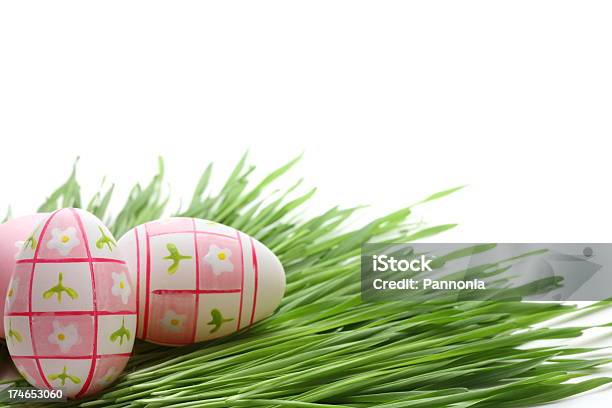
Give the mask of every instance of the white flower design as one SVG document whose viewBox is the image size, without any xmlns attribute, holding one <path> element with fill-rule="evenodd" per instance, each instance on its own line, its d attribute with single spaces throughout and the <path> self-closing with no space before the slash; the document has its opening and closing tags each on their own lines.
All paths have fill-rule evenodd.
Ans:
<svg viewBox="0 0 612 408">
<path fill-rule="evenodd" d="M 162 325 L 170 331 L 175 332 L 181 332 L 184 328 L 184 324 L 186 316 L 178 314 L 172 310 L 167 310 L 162 321 Z"/>
<path fill-rule="evenodd" d="M 7 293 L 6 301 L 9 307 L 10 307 L 16 298 L 16 293 L 19 287 L 19 278 L 14 278 L 12 281 Z"/>
<path fill-rule="evenodd" d="M 229 272 L 233 271 L 234 267 L 231 261 L 232 251 L 226 248 L 220 248 L 215 245 L 211 245 L 208 254 L 203 258 L 212 268 L 214 274 L 218 276 L 225 272 Z"/>
<path fill-rule="evenodd" d="M 79 239 L 76 235 L 76 229 L 73 227 L 69 227 L 64 230 L 58 229 L 60 228 L 55 228 L 51 231 L 53 238 L 48 242 L 47 247 L 50 249 L 54 249 L 58 250 L 61 255 L 64 256 L 68 255 L 72 249 L 80 243 Z"/>
<path fill-rule="evenodd" d="M 115 380 L 118 375 L 117 368 L 115 367 L 111 367 L 107 370 L 106 374 L 99 379 L 98 384 L 101 385 L 105 387 L 109 385 Z"/>
<path fill-rule="evenodd" d="M 53 327 L 54 331 L 48 336 L 48 341 L 53 344 L 57 344 L 59 347 L 62 353 L 67 353 L 73 346 L 79 342 L 79 337 L 77 329 L 75 325 L 71 324 L 66 326 L 62 326 L 59 321 L 53 321 Z"/>
<path fill-rule="evenodd" d="M 126 275 L 123 271 L 119 273 L 112 272 L 111 275 L 113 281 L 113 285 L 111 291 L 114 296 L 120 296 L 123 304 L 127 304 L 129 297 L 131 293 L 131 288 Z"/>
</svg>

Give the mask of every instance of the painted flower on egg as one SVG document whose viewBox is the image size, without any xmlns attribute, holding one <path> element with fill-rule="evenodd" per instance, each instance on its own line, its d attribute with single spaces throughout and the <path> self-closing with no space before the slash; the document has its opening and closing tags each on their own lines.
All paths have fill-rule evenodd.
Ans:
<svg viewBox="0 0 612 408">
<path fill-rule="evenodd" d="M 53 332 L 49 335 L 48 340 L 50 343 L 58 345 L 62 353 L 68 353 L 72 347 L 79 342 L 79 337 L 77 329 L 74 324 L 70 324 L 65 326 L 61 325 L 57 320 L 52 323 L 53 327 Z"/>
<path fill-rule="evenodd" d="M 80 242 L 76 234 L 76 229 L 73 227 L 69 227 L 63 230 L 59 228 L 55 228 L 51 231 L 52 235 L 52 239 L 48 242 L 47 246 L 49 249 L 53 249 L 57 250 L 63 256 L 68 255 L 72 249 L 80 243 Z"/>
<path fill-rule="evenodd" d="M 115 296 L 120 296 L 123 304 L 127 304 L 131 293 L 131 288 L 128 282 L 128 278 L 124 272 L 118 273 L 112 272 L 111 275 L 113 281 L 113 285 L 111 289 L 111 293 Z"/>
<path fill-rule="evenodd" d="M 183 330 L 183 327 L 186 316 L 184 315 L 178 314 L 172 310 L 168 310 L 165 314 L 162 320 L 162 325 L 167 329 L 174 332 L 179 332 Z"/>
<path fill-rule="evenodd" d="M 204 258 L 207 263 L 211 266 L 214 274 L 218 276 L 225 272 L 231 272 L 234 268 L 231 259 L 232 251 L 226 248 L 221 248 L 215 245 L 211 245 L 208 253 Z"/>
</svg>

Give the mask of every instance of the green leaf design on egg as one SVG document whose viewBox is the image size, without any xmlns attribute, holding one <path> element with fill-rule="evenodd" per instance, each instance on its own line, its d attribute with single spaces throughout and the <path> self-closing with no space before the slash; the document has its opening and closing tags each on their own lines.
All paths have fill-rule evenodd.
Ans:
<svg viewBox="0 0 612 408">
<path fill-rule="evenodd" d="M 22 335 L 17 330 L 12 328 L 12 320 L 9 319 L 9 327 L 8 336 L 10 339 L 14 339 L 16 342 L 21 343 L 23 340 Z"/>
<path fill-rule="evenodd" d="M 96 242 L 96 246 L 98 249 L 102 249 L 105 245 L 109 248 L 107 249 L 112 252 L 113 248 L 117 246 L 117 245 L 114 239 L 108 236 L 104 231 L 102 227 L 98 226 L 101 236 Z"/>
<path fill-rule="evenodd" d="M 46 291 L 42 295 L 44 299 L 50 299 L 53 295 L 57 295 L 57 299 L 59 303 L 61 303 L 62 297 L 62 293 L 65 292 L 72 299 L 78 298 L 78 293 L 73 289 L 62 284 L 63 278 L 63 273 L 60 272 L 58 275 L 58 284 L 54 286 Z"/>
<path fill-rule="evenodd" d="M 29 236 L 24 243 L 24 248 L 28 248 L 29 246 L 32 250 L 36 250 L 37 246 L 37 241 L 34 235 L 35 234 L 33 234 Z"/>
<path fill-rule="evenodd" d="M 225 319 L 222 315 L 219 309 L 214 308 L 211 312 L 211 316 L 212 320 L 206 324 L 209 325 L 214 326 L 210 331 L 211 334 L 217 332 L 224 323 L 230 322 L 234 320 L 233 318 Z"/>
<path fill-rule="evenodd" d="M 82 380 L 78 377 L 67 373 L 67 368 L 68 367 L 64 366 L 62 373 L 56 374 L 52 374 L 48 375 L 48 377 L 51 381 L 60 380 L 62 386 L 64 386 L 66 382 L 67 378 L 68 379 L 75 384 L 79 384 Z"/>
<path fill-rule="evenodd" d="M 119 345 L 122 345 L 124 341 L 124 335 L 126 339 L 127 340 L 125 341 L 130 340 L 131 336 L 130 331 L 125 326 L 125 319 L 123 316 L 122 323 L 122 324 L 120 328 L 112 333 L 111 334 L 109 338 L 111 342 L 115 342 L 118 338 L 119 340 Z"/>
<path fill-rule="evenodd" d="M 192 259 L 193 256 L 181 255 L 176 245 L 172 243 L 168 243 L 166 247 L 169 253 L 170 254 L 162 259 L 167 260 L 171 260 L 172 264 L 168 267 L 167 272 L 170 276 L 171 275 L 175 274 L 179 267 L 180 261 L 188 259 Z"/>
</svg>

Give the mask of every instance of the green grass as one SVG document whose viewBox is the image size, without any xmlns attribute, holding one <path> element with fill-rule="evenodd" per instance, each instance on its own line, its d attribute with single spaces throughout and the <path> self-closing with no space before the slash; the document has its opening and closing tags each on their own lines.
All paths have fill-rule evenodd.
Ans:
<svg viewBox="0 0 612 408">
<path fill-rule="evenodd" d="M 455 224 L 428 226 L 411 221 L 412 207 L 404 208 L 356 228 L 353 215 L 361 208 L 332 208 L 307 220 L 300 215 L 314 195 L 314 189 L 299 194 L 300 180 L 287 190 L 273 190 L 273 184 L 290 170 L 298 158 L 279 168 L 254 185 L 250 180 L 255 167 L 248 165 L 245 154 L 218 192 L 209 191 L 213 165 L 207 166 L 186 209 L 178 210 L 175 215 L 205 218 L 236 227 L 265 243 L 279 256 L 287 272 L 287 293 L 277 313 L 247 330 L 220 340 L 179 348 L 169 348 L 138 342 L 126 371 L 114 385 L 94 397 L 72 402 L 83 407 L 287 407 L 310 408 L 339 407 L 435 407 L 523 407 L 554 401 L 607 384 L 611 378 L 567 382 L 592 373 L 611 360 L 580 357 L 591 348 L 544 347 L 522 350 L 518 348 L 533 340 L 575 338 L 581 336 L 586 327 L 552 328 L 531 326 L 577 311 L 574 306 L 551 303 L 496 302 L 420 303 L 395 302 L 368 304 L 360 302 L 359 261 L 360 248 L 363 242 L 397 242 L 417 240 L 446 231 Z M 39 209 L 46 212 L 62 206 L 84 207 L 106 221 L 117 238 L 134 226 L 167 214 L 168 197 L 162 192 L 163 166 L 161 160 L 158 173 L 147 186 L 135 185 L 120 212 L 114 217 L 107 215 L 114 188 L 102 191 L 86 202 L 82 201 L 75 170 L 66 182 Z M 443 198 L 458 189 L 450 189 L 419 201 L 416 205 Z M 610 306 L 602 301 L 581 312 L 590 313 Z"/>
</svg>

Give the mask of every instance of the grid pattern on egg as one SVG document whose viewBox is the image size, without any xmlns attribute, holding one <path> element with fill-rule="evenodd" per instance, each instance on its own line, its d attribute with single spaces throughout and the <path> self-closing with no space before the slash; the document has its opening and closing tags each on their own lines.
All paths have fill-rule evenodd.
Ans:
<svg viewBox="0 0 612 408">
<path fill-rule="evenodd" d="M 30 383 L 41 388 L 62 388 L 67 396 L 79 396 L 93 393 L 112 382 L 127 362 L 132 348 L 136 316 L 135 295 L 117 290 L 116 277 L 128 276 L 126 263 L 114 255 L 114 241 L 110 232 L 91 215 L 76 209 L 63 209 L 55 212 L 32 234 L 18 255 L 12 286 L 16 292 L 14 300 L 6 305 L 5 326 L 17 333 L 20 341 L 14 335 L 8 339 L 9 350 L 18 369 Z M 129 330 L 129 338 L 123 329 Z"/>
<path fill-rule="evenodd" d="M 257 299 L 257 284 L 258 274 L 255 249 L 251 238 L 230 227 L 208 221 L 184 217 L 151 222 L 134 229 L 137 256 L 136 278 L 140 283 L 139 310 L 138 337 L 161 344 L 181 345 L 220 337 L 241 329 L 253 323 Z"/>
</svg>

